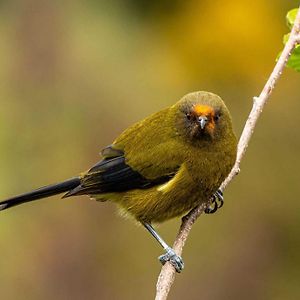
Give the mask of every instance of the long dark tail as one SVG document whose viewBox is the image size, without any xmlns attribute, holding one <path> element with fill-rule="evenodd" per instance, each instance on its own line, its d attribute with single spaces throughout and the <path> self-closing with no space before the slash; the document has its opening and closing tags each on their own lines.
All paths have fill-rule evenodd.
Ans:
<svg viewBox="0 0 300 300">
<path fill-rule="evenodd" d="M 28 202 L 44 198 L 65 192 L 67 192 L 81 184 L 80 183 L 80 179 L 79 177 L 75 177 L 67 180 L 60 183 L 47 186 L 34 190 L 30 192 L 19 195 L 0 202 L 0 210 L 2 210 L 18 205 Z"/>
</svg>

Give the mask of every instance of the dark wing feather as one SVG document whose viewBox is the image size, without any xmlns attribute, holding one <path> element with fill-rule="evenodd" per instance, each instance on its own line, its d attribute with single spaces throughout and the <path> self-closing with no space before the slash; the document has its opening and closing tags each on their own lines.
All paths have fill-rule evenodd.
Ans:
<svg viewBox="0 0 300 300">
<path fill-rule="evenodd" d="M 81 184 L 77 187 L 66 194 L 64 197 L 75 195 L 87 194 L 91 195 L 114 192 L 122 192 L 134 189 L 145 189 L 166 182 L 175 175 L 176 172 L 154 179 L 149 180 L 126 164 L 123 151 L 114 149 L 110 146 L 114 150 L 109 153 L 109 147 L 105 148 L 105 158 L 92 167 L 81 179 Z"/>
</svg>

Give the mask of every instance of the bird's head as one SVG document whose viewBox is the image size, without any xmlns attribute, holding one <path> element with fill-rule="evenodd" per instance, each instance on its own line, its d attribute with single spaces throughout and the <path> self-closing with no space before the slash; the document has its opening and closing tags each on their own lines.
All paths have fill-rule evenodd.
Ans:
<svg viewBox="0 0 300 300">
<path fill-rule="evenodd" d="M 175 106 L 179 112 L 177 128 L 179 133 L 189 137 L 191 140 L 214 140 L 222 138 L 225 135 L 232 131 L 232 124 L 229 112 L 221 98 L 215 94 L 201 91 L 188 94 L 181 99 Z"/>
</svg>

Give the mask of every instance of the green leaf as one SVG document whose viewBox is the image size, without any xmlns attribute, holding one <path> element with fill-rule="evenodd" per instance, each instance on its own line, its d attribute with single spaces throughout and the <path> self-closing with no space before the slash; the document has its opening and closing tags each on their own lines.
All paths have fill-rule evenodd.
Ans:
<svg viewBox="0 0 300 300">
<path fill-rule="evenodd" d="M 293 51 L 287 63 L 287 66 L 293 69 L 298 72 L 300 72 L 300 45 L 298 45 Z"/>
<path fill-rule="evenodd" d="M 290 10 L 287 14 L 286 16 L 287 24 L 290 29 L 293 27 L 295 20 L 298 10 L 298 8 L 297 8 Z"/>
<path fill-rule="evenodd" d="M 300 72 L 300 44 L 298 44 L 293 51 L 286 65 L 287 65 L 287 67 L 291 68 L 298 72 Z M 296 8 L 289 11 L 286 16 L 287 24 L 290 29 L 293 27 L 298 11 L 298 9 Z M 290 36 L 290 33 L 286 34 L 285 34 L 283 38 L 283 43 L 286 44 Z M 282 50 L 278 55 L 276 59 L 276 61 L 278 60 L 282 52 Z"/>
</svg>

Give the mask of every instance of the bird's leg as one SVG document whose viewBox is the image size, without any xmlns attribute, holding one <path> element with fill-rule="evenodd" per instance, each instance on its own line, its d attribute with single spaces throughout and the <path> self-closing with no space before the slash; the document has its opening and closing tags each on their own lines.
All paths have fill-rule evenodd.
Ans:
<svg viewBox="0 0 300 300">
<path fill-rule="evenodd" d="M 145 227 L 158 242 L 164 249 L 167 252 L 159 257 L 160 262 L 164 265 L 168 260 L 174 267 L 176 271 L 176 272 L 180 273 L 183 269 L 184 267 L 184 263 L 181 257 L 177 255 L 173 249 L 165 242 L 155 230 L 150 223 L 143 222 L 144 227 Z"/>
<path fill-rule="evenodd" d="M 222 207 L 224 203 L 224 200 L 222 191 L 220 189 L 215 193 L 213 194 L 211 202 L 209 206 L 205 209 L 205 213 L 210 214 L 215 213 L 218 209 Z"/>
</svg>

